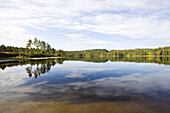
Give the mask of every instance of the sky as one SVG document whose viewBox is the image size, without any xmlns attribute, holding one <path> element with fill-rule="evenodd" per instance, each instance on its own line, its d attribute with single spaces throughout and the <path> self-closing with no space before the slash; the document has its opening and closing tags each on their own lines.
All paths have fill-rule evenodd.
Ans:
<svg viewBox="0 0 170 113">
<path fill-rule="evenodd" d="M 35 36 L 36 37 L 41 40 L 45 41 L 51 44 L 52 47 L 56 49 L 71 50 L 100 49 L 109 49 L 107 50 L 119 49 L 149 48 L 161 47 L 170 45 L 170 0 L 0 0 L 0 45 L 3 44 L 9 46 L 25 47 L 29 38 L 33 40 Z"/>
</svg>

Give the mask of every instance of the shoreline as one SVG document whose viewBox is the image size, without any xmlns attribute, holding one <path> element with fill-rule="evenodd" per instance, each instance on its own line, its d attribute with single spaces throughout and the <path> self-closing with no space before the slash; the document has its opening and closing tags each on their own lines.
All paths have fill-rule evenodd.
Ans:
<svg viewBox="0 0 170 113">
<path fill-rule="evenodd" d="M 4 58 L 5 57 L 1 58 L 0 59 L 0 63 L 9 62 L 21 61 L 26 60 L 43 60 L 52 59 L 63 58 L 61 57 L 40 57 L 26 58 L 14 58 L 10 57 Z"/>
<path fill-rule="evenodd" d="M 27 58 L 23 58 L 9 57 L 0 57 L 0 63 L 12 62 L 23 61 L 33 61 L 42 60 L 55 59 L 64 58 L 68 58 L 66 57 L 37 57 Z M 124 58 L 160 58 L 158 57 L 163 58 L 170 58 L 170 57 L 160 56 L 136 56 L 134 57 L 121 57 Z M 115 58 L 120 58 L 118 57 L 115 56 L 111 57 L 100 57 L 103 58 L 108 58 L 106 59 Z M 68 59 L 70 59 L 69 56 Z M 76 57 L 75 59 L 77 59 Z M 86 59 L 85 57 L 84 59 Z"/>
<path fill-rule="evenodd" d="M 2 112 L 5 113 L 40 113 L 75 113 L 126 113 L 161 113 L 159 112 L 165 113 L 169 112 L 169 107 L 164 105 L 160 103 L 156 103 L 144 101 L 130 101 L 112 102 L 97 102 L 93 103 L 75 104 L 67 102 L 34 102 L 30 101 L 28 102 L 7 102 L 1 103 L 0 101 L 0 113 Z"/>
</svg>

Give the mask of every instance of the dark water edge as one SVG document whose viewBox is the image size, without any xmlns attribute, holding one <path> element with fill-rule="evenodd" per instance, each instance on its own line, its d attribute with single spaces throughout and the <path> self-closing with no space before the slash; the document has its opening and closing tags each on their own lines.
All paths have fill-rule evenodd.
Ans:
<svg viewBox="0 0 170 113">
<path fill-rule="evenodd" d="M 104 63 L 108 61 L 117 62 L 123 61 L 124 62 L 129 62 L 144 63 L 155 63 L 159 64 L 170 65 L 170 57 L 113 57 L 107 58 L 109 57 L 98 57 L 94 58 L 67 58 L 64 60 L 79 61 L 93 62 L 100 63 Z"/>
<path fill-rule="evenodd" d="M 97 63 L 105 63 L 109 61 L 114 62 L 127 62 L 144 63 L 153 63 L 166 65 L 170 65 L 170 57 L 113 57 L 109 58 L 105 57 L 89 58 L 58 58 L 50 57 L 52 58 L 48 57 L 50 58 L 41 58 L 27 59 L 23 59 L 9 58 L 5 59 L 7 58 L 0 59 L 0 61 L 3 61 L 1 62 L 0 63 L 0 67 L 1 69 L 5 69 L 5 67 L 17 66 L 18 65 L 35 64 L 40 63 L 40 65 L 42 61 L 46 60 L 47 61 L 51 61 L 49 60 L 53 61 L 55 59 L 58 64 L 63 64 L 65 60 L 66 61 L 81 61 Z"/>
</svg>

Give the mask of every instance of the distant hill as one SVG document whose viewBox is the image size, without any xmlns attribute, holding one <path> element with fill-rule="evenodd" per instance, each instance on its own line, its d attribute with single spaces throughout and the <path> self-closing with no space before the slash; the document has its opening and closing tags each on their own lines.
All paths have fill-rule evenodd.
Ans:
<svg viewBox="0 0 170 113">
<path fill-rule="evenodd" d="M 83 57 L 81 58 L 90 57 L 151 57 L 155 56 L 162 57 L 160 56 L 170 57 L 170 46 L 166 47 L 161 47 L 153 49 L 136 49 L 120 50 L 113 50 L 109 51 L 105 49 L 93 49 L 89 50 L 75 51 L 65 51 L 65 56 L 68 57 Z"/>
</svg>

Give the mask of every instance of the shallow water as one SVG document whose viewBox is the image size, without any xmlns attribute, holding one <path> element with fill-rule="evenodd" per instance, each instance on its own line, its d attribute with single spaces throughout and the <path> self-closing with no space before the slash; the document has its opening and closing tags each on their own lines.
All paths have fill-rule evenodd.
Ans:
<svg viewBox="0 0 170 113">
<path fill-rule="evenodd" d="M 114 62 L 110 61 L 100 62 L 93 62 L 75 61 L 67 60 L 63 61 L 59 60 L 43 60 L 41 61 L 19 62 L 6 63 L 0 64 L 1 67 L 0 72 L 0 100 L 4 102 L 63 102 L 68 102 L 74 104 L 82 104 L 102 102 L 133 102 L 131 101 L 140 102 L 149 102 L 154 104 L 157 103 L 161 107 L 168 109 L 170 102 L 170 66 L 166 64 L 148 63 L 147 62 L 143 63 L 130 62 L 120 61 Z"/>
</svg>

